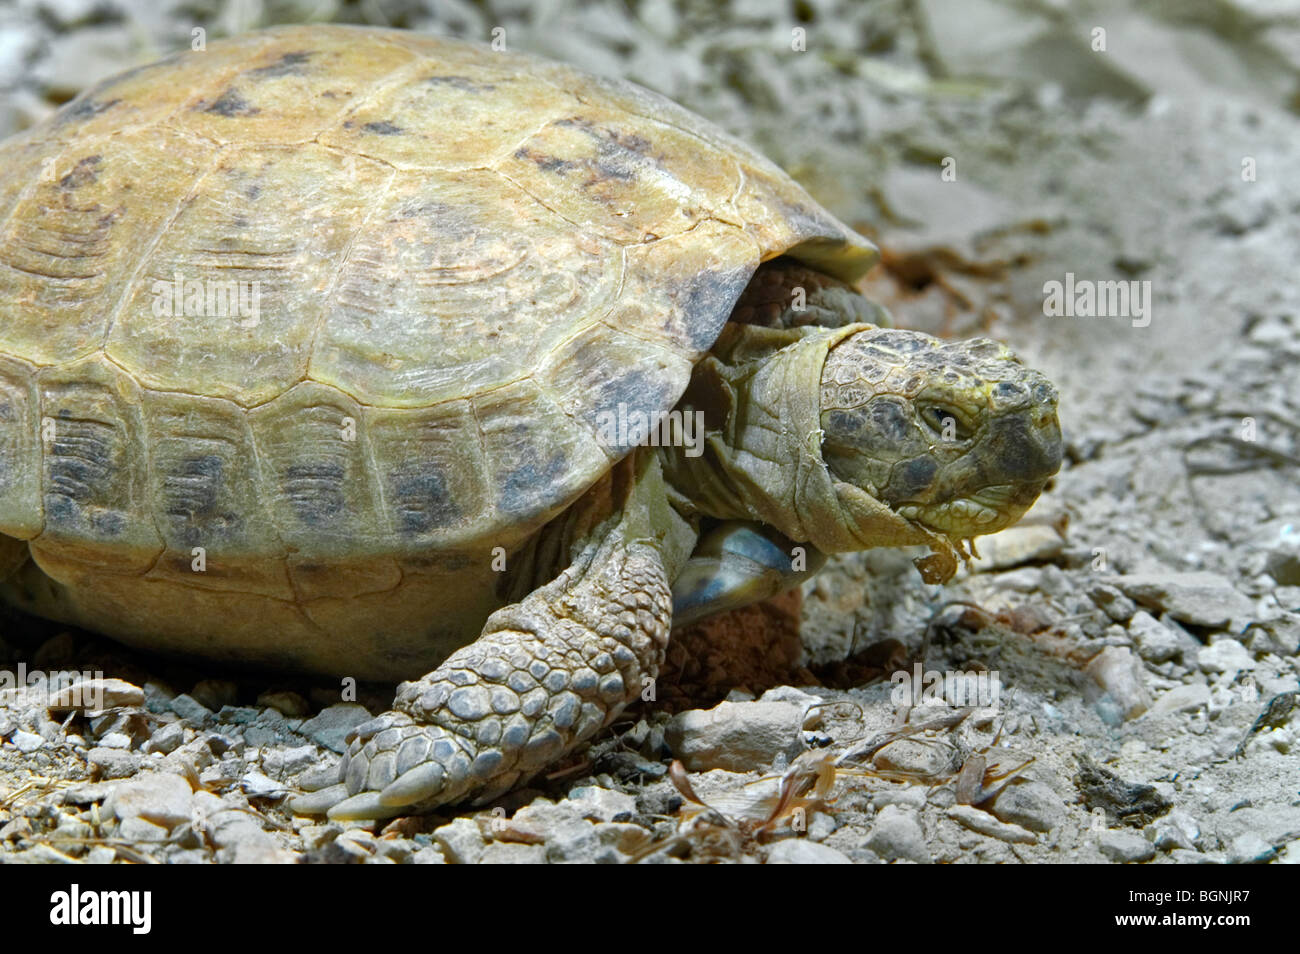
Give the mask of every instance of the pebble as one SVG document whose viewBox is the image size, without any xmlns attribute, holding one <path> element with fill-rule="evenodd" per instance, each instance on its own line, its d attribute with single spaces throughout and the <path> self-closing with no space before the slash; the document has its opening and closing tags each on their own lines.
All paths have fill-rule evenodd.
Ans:
<svg viewBox="0 0 1300 954">
<path fill-rule="evenodd" d="M 1087 664 L 1086 671 L 1103 690 L 1124 721 L 1135 718 L 1149 709 L 1154 700 L 1145 683 L 1146 672 L 1139 659 L 1126 647 L 1107 647 Z M 1099 709 L 1105 718 L 1106 711 L 1099 705 Z"/>
<path fill-rule="evenodd" d="M 1189 573 L 1146 573 L 1117 577 L 1109 581 L 1140 604 L 1156 607 L 1183 622 L 1205 627 L 1244 626 L 1254 616 L 1254 607 L 1251 600 L 1236 590 L 1227 578 L 1217 573 L 1201 571 Z"/>
<path fill-rule="evenodd" d="M 1229 638 L 1217 639 L 1211 646 L 1201 649 L 1197 657 L 1197 664 L 1202 671 L 1213 674 L 1222 674 L 1234 675 L 1239 671 L 1256 669 L 1256 663 L 1249 651 L 1237 640 Z"/>
<path fill-rule="evenodd" d="M 668 724 L 665 735 L 670 749 L 689 771 L 706 771 L 719 768 L 739 772 L 751 772 L 770 765 L 780 757 L 793 758 L 802 750 L 801 734 L 804 714 L 802 708 L 788 702 L 723 702 L 711 710 L 691 710 L 675 715 Z"/>
<path fill-rule="evenodd" d="M 831 847 L 800 838 L 791 838 L 777 843 L 769 852 L 766 860 L 766 864 L 850 864 L 854 863 L 845 854 Z"/>
<path fill-rule="evenodd" d="M 931 863 L 933 859 L 926 845 L 924 834 L 918 820 L 916 813 L 894 805 L 883 807 L 876 817 L 863 846 L 887 860 L 906 860 L 918 863 Z"/>
<path fill-rule="evenodd" d="M 1000 821 L 993 816 L 971 805 L 954 805 L 946 809 L 947 816 L 957 821 L 966 827 L 981 834 L 1009 843 L 1034 844 L 1038 840 L 1035 834 L 1018 825 Z"/>
<path fill-rule="evenodd" d="M 872 762 L 875 768 L 929 777 L 941 775 L 950 769 L 954 753 L 944 745 L 928 745 L 915 740 L 901 739 L 886 745 L 874 755 Z"/>
<path fill-rule="evenodd" d="M 473 819 L 461 817 L 455 819 L 450 823 L 435 830 L 432 834 L 433 839 L 440 849 L 447 863 L 456 864 L 477 864 L 487 846 L 478 825 Z"/>
<path fill-rule="evenodd" d="M 1150 717 L 1195 710 L 1209 705 L 1211 697 L 1210 688 L 1201 682 L 1180 685 L 1160 695 L 1145 716 Z"/>
<path fill-rule="evenodd" d="M 1148 826 L 1152 833 L 1152 842 L 1158 850 L 1171 851 L 1177 849 L 1194 850 L 1196 840 L 1200 834 L 1200 827 L 1191 816 L 1180 810 L 1173 810 L 1167 815 L 1159 819 L 1152 825 Z"/>
<path fill-rule="evenodd" d="M 1012 568 L 1026 563 L 1049 561 L 1060 555 L 1066 543 L 1059 533 L 1051 526 L 1039 524 L 1029 524 L 1014 527 L 981 538 L 979 542 L 980 558 L 972 562 L 976 573 Z"/>
<path fill-rule="evenodd" d="M 44 746 L 46 741 L 40 735 L 23 730 L 18 730 L 13 733 L 9 740 L 23 753 L 29 754 Z"/>
<path fill-rule="evenodd" d="M 440 847 L 433 845 L 429 845 L 419 849 L 410 857 L 410 863 L 415 864 L 444 864 L 448 863 Z"/>
<path fill-rule="evenodd" d="M 612 822 L 625 820 L 637 812 L 635 796 L 595 786 L 587 786 L 573 789 L 569 793 L 566 803 L 578 809 L 584 817 L 595 821 Z"/>
<path fill-rule="evenodd" d="M 1128 631 L 1136 643 L 1138 653 L 1146 662 L 1159 663 L 1172 659 L 1181 653 L 1181 645 L 1177 634 L 1145 611 L 1136 611 L 1128 622 Z"/>
<path fill-rule="evenodd" d="M 271 748 L 264 751 L 262 758 L 262 767 L 269 775 L 282 777 L 295 774 L 313 766 L 317 761 L 316 747 L 308 744 L 289 748 Z M 330 778 L 330 784 L 338 779 Z"/>
<path fill-rule="evenodd" d="M 613 851 L 603 845 L 594 825 L 584 819 L 575 818 L 553 824 L 546 833 L 545 854 L 546 860 L 551 863 L 591 863 L 596 861 L 603 851 Z"/>
<path fill-rule="evenodd" d="M 131 817 L 121 821 L 116 829 L 118 837 L 134 842 L 163 842 L 169 839 L 170 834 L 168 828 L 138 817 Z"/>
<path fill-rule="evenodd" d="M 80 681 L 57 692 L 51 698 L 47 708 L 57 711 L 78 710 L 96 712 L 108 709 L 133 706 L 143 706 L 145 702 L 145 690 L 123 680 L 112 678 L 98 678 Z"/>
<path fill-rule="evenodd" d="M 257 705 L 272 708 L 288 717 L 297 718 L 306 716 L 309 711 L 309 705 L 306 699 L 296 692 L 280 690 L 263 692 L 257 697 Z"/>
<path fill-rule="evenodd" d="M 192 819 L 193 792 L 189 782 L 177 775 L 162 773 L 146 773 L 119 784 L 113 788 L 105 802 L 104 809 L 123 821 L 133 818 L 139 818 L 167 829 Z"/>
<path fill-rule="evenodd" d="M 300 733 L 324 747 L 341 754 L 346 750 L 345 738 L 357 725 L 370 720 L 371 714 L 361 705 L 354 703 L 339 703 L 324 709 L 314 717 L 303 723 L 299 729 Z"/>
<path fill-rule="evenodd" d="M 1019 826 L 1030 831 L 1044 833 L 1049 832 L 1060 825 L 1066 814 L 1066 807 L 1062 798 L 1049 786 L 1041 782 L 1031 780 L 1010 785 L 997 795 L 990 808 L 992 814 L 1003 822 Z"/>
<path fill-rule="evenodd" d="M 839 823 L 834 816 L 826 812 L 814 812 L 808 823 L 807 838 L 812 841 L 817 842 L 823 841 L 838 829 Z"/>
<path fill-rule="evenodd" d="M 179 694 L 170 700 L 169 706 L 172 711 L 181 718 L 196 725 L 201 725 L 213 717 L 213 711 L 188 694 Z"/>
<path fill-rule="evenodd" d="M 99 769 L 102 776 L 108 778 L 123 778 L 133 775 L 139 768 L 142 760 L 139 754 L 117 749 L 98 746 L 88 750 L 86 757 L 88 762 Z"/>
<path fill-rule="evenodd" d="M 541 845 L 524 844 L 515 842 L 493 842 L 483 851 L 478 860 L 478 864 L 547 864 L 547 849 Z"/>
<path fill-rule="evenodd" d="M 1113 621 L 1119 623 L 1129 622 L 1137 612 L 1136 604 L 1117 588 L 1111 585 L 1103 583 L 1095 583 L 1088 590 L 1088 595 L 1099 608 Z"/>
<path fill-rule="evenodd" d="M 1276 853 L 1276 849 L 1259 835 L 1253 832 L 1246 832 L 1233 839 L 1229 849 L 1228 860 L 1230 864 L 1261 864 L 1266 863 L 1272 859 Z"/>
<path fill-rule="evenodd" d="M 264 830 L 255 813 L 242 804 L 221 799 L 206 790 L 194 794 L 195 813 L 206 820 L 206 828 L 218 850 L 218 859 L 224 863 L 246 864 L 295 863 L 297 854 L 282 847 L 272 834 Z"/>
<path fill-rule="evenodd" d="M 282 784 L 257 771 L 252 771 L 243 775 L 240 781 L 241 790 L 251 798 L 278 798 L 288 794 L 288 789 Z"/>
<path fill-rule="evenodd" d="M 171 722 L 163 725 L 156 730 L 144 746 L 145 752 L 158 752 L 164 754 L 171 753 L 184 742 L 185 728 L 181 722 Z"/>
<path fill-rule="evenodd" d="M 1104 830 L 1097 835 L 1097 845 L 1102 854 L 1112 861 L 1118 863 L 1134 863 L 1148 861 L 1155 857 L 1155 847 L 1141 833 L 1121 830 Z"/>
<path fill-rule="evenodd" d="M 107 748 L 114 748 L 127 750 L 131 748 L 131 738 L 125 734 L 120 732 L 111 732 L 106 734 L 99 740 L 99 744 Z"/>
</svg>

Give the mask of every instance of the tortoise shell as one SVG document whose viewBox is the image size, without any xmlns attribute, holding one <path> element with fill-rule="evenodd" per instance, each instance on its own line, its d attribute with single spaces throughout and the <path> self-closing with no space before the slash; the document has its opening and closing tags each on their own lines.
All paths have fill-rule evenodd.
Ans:
<svg viewBox="0 0 1300 954">
<path fill-rule="evenodd" d="M 621 405 L 650 414 L 672 408 L 760 262 L 785 253 L 849 281 L 872 264 L 875 249 L 825 211 L 773 164 L 695 115 L 646 90 L 532 57 L 396 30 L 298 25 L 249 34 L 128 71 L 92 88 L 40 125 L 0 145 L 0 534 L 24 540 L 55 591 L 53 614 L 141 642 L 223 642 L 210 634 L 216 596 L 244 595 L 262 607 L 263 622 L 301 628 L 303 640 L 342 637 L 426 576 L 428 593 L 366 628 L 377 649 L 409 629 L 412 646 L 439 613 L 481 583 L 451 580 L 458 567 L 497 547 L 512 551 L 570 504 L 630 449 L 602 441 L 597 415 Z"/>
</svg>

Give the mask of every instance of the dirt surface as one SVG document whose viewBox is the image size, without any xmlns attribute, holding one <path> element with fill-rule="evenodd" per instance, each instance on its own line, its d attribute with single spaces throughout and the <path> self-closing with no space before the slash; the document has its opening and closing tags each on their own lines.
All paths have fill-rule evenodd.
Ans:
<svg viewBox="0 0 1300 954">
<path fill-rule="evenodd" d="M 106 74 L 189 45 L 195 26 L 212 36 L 312 17 L 392 25 L 505 42 L 657 89 L 754 143 L 887 253 L 865 287 L 904 327 L 1005 339 L 1059 386 L 1068 459 L 1053 486 L 1021 526 L 978 542 L 982 557 L 944 588 L 923 584 L 903 551 L 840 557 L 803 592 L 801 658 L 793 658 L 794 600 L 695 632 L 675 660 L 678 691 L 640 707 L 580 759 L 493 807 L 383 825 L 328 824 L 286 812 L 284 794 L 321 785 L 349 726 L 388 706 L 392 687 L 364 687 L 347 704 L 323 681 L 224 673 L 131 655 L 101 639 L 6 615 L 0 658 L 35 669 L 99 670 L 130 685 L 104 715 L 47 711 L 35 690 L 0 692 L 0 861 L 253 861 L 424 862 L 652 861 L 1285 863 L 1300 861 L 1300 659 L 1300 289 L 1290 279 L 1300 241 L 1300 202 L 1289 175 L 1300 163 L 1300 2 L 1205 0 L 1193 3 L 948 0 L 571 3 L 128 3 L 123 0 L 26 0 L 0 9 L 0 134 L 22 129 Z M 1052 282 L 1079 289 L 1107 282 L 1137 283 L 1123 315 L 1081 318 L 1052 313 Z M 915 665 L 948 676 L 948 698 L 900 706 L 890 677 Z M 734 643 L 781 665 L 729 665 L 712 647 Z M 953 693 L 969 685 L 986 691 L 973 706 Z M 672 756 L 684 762 L 685 781 L 669 777 Z"/>
</svg>

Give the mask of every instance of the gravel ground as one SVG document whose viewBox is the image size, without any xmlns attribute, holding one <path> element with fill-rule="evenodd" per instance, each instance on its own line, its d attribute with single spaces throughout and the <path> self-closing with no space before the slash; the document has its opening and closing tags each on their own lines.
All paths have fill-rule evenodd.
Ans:
<svg viewBox="0 0 1300 954">
<path fill-rule="evenodd" d="M 364 687 L 348 703 L 321 681 L 218 672 L 130 654 L 102 640 L 28 620 L 0 617 L 0 663 L 105 672 L 111 705 L 103 714 L 48 710 L 34 691 L 0 691 L 0 862 L 273 861 L 438 863 L 595 861 L 1284 863 L 1300 861 L 1300 662 L 1300 288 L 1288 280 L 1300 242 L 1300 203 L 1287 175 L 1300 164 L 1300 4 L 1291 0 L 1200 0 L 1194 3 L 949 0 L 548 3 L 395 0 L 239 3 L 22 0 L 0 6 L 0 134 L 25 128 L 104 75 L 188 45 L 196 25 L 213 37 L 273 23 L 321 19 L 394 25 L 487 40 L 500 27 L 508 44 L 656 88 L 756 144 L 887 252 L 866 286 L 906 326 L 950 334 L 988 333 L 1008 341 L 1059 385 L 1068 459 L 1052 489 L 1019 527 L 980 541 L 981 558 L 944 588 L 922 584 L 905 552 L 876 552 L 838 559 L 796 599 L 686 634 L 677 667 L 690 691 L 639 711 L 552 777 L 485 810 L 373 825 L 329 824 L 287 813 L 284 795 L 325 783 L 349 728 L 388 705 L 393 687 Z M 1119 318 L 1052 315 L 1048 282 L 1137 282 L 1145 305 Z M 788 647 L 800 613 L 803 633 L 777 679 L 730 664 L 723 649 L 747 639 Z M 896 706 L 889 675 L 921 658 L 924 670 L 953 674 L 946 698 Z M 966 685 L 997 693 L 966 706 L 953 694 Z M 791 50 L 792 30 L 805 30 L 807 51 Z"/>
</svg>

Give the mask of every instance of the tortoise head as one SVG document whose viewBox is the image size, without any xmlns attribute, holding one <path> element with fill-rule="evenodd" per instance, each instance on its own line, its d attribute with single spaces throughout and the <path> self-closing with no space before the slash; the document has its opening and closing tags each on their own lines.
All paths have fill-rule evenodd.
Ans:
<svg viewBox="0 0 1300 954">
<path fill-rule="evenodd" d="M 987 338 L 948 342 L 919 332 L 872 328 L 840 340 L 828 354 L 821 374 L 820 423 L 824 433 L 821 456 L 835 478 L 860 488 L 905 519 L 954 540 L 995 532 L 1013 524 L 1032 504 L 1061 463 L 1062 447 L 1055 388 L 1043 375 L 1025 366 L 1008 348 Z"/>
</svg>

